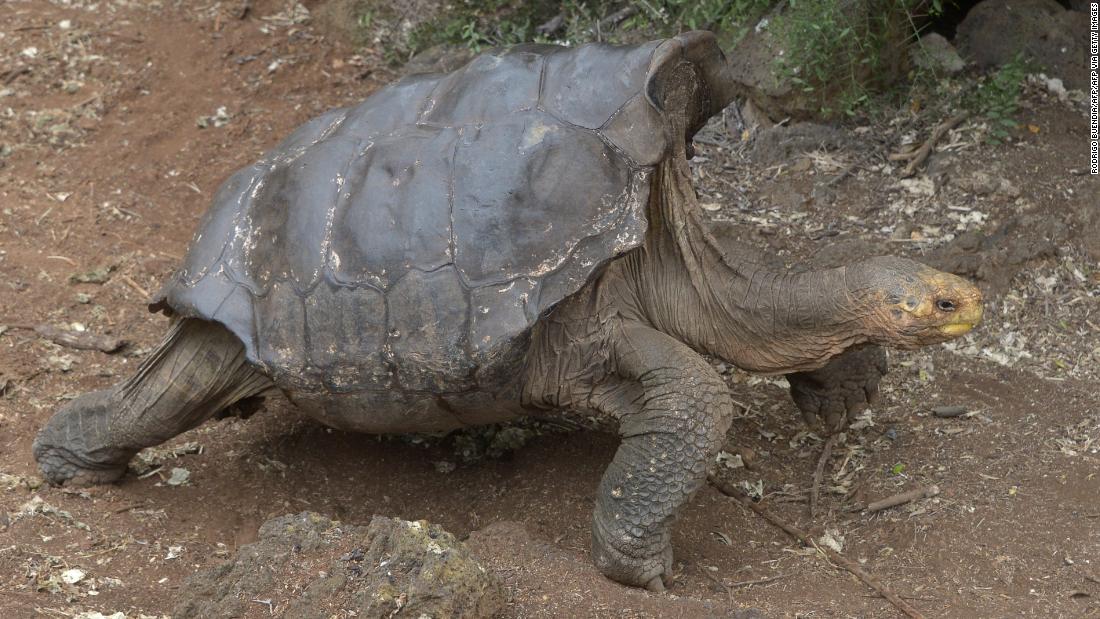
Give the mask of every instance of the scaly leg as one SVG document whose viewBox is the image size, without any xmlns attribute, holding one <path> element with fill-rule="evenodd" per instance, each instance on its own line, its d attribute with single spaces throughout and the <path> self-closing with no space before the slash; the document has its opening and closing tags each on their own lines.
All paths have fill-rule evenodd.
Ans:
<svg viewBox="0 0 1100 619">
<path fill-rule="evenodd" d="M 160 345 L 144 361 L 131 378 L 109 389 L 85 394 L 62 406 L 39 433 L 34 441 L 33 453 L 44 476 L 52 483 L 80 485 L 110 483 L 123 475 L 131 458 L 141 449 L 161 443 L 200 424 L 234 403 L 272 388 L 272 382 L 249 365 L 241 342 L 220 324 L 195 319 L 183 319 L 174 324 Z"/>
<path fill-rule="evenodd" d="M 672 567 L 671 525 L 680 509 L 704 483 L 708 467 L 723 444 L 732 419 L 732 404 L 726 384 L 701 356 L 670 336 L 641 325 L 627 324 L 613 343 L 612 361 L 617 378 L 599 384 L 590 399 L 593 408 L 618 418 L 622 442 L 598 488 L 593 530 L 593 551 L 595 562 L 604 574 L 619 582 L 661 591 Z"/>
</svg>

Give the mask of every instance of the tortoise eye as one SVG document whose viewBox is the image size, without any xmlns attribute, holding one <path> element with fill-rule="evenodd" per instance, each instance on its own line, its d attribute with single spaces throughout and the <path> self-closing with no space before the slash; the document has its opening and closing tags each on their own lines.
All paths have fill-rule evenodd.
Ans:
<svg viewBox="0 0 1100 619">
<path fill-rule="evenodd" d="M 946 299 L 940 299 L 936 301 L 936 307 L 941 311 L 950 313 L 956 311 L 956 305 L 953 301 Z"/>
</svg>

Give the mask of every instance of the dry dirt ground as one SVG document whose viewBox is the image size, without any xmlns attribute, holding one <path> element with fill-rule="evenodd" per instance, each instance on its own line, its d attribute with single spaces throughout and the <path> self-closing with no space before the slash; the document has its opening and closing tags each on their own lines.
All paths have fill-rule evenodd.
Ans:
<svg viewBox="0 0 1100 619">
<path fill-rule="evenodd" d="M 437 522 L 467 542 L 507 587 L 510 617 L 727 616 L 744 607 L 777 617 L 891 617 L 898 613 L 859 582 L 708 486 L 696 496 L 675 529 L 676 580 L 668 594 L 650 594 L 609 583 L 590 565 L 588 547 L 593 490 L 616 445 L 614 437 L 593 432 L 545 433 L 505 458 L 462 462 L 451 443 L 351 435 L 324 428 L 276 401 L 250 419 L 212 423 L 175 440 L 119 484 L 74 491 L 41 486 L 29 451 L 34 434 L 61 401 L 121 379 L 159 338 L 167 321 L 144 311 L 145 298 L 176 265 L 219 182 L 305 120 L 330 107 L 359 100 L 392 76 L 370 55 L 331 42 L 279 1 L 257 0 L 241 19 L 238 3 L 102 0 L 7 0 L 0 5 L 0 320 L 0 341 L 0 617 L 71 617 L 86 611 L 164 616 L 187 575 L 225 560 L 270 516 L 312 510 L 363 525 L 375 514 Z M 763 493 L 768 510 L 837 546 L 930 617 L 1100 617 L 1100 265 L 1079 240 L 1089 209 L 1100 203 L 1096 178 L 1084 175 L 1086 122 L 1078 104 L 1061 101 L 1038 85 L 1028 89 L 1014 141 L 993 147 L 983 142 L 981 123 L 966 123 L 950 135 L 925 172 L 905 182 L 883 156 L 906 140 L 923 139 L 933 119 L 903 117 L 850 131 L 829 151 L 829 139 L 811 138 L 810 155 L 781 152 L 791 140 L 755 145 L 713 128 L 699 137 L 698 187 L 722 232 L 777 249 L 784 260 L 835 261 L 878 251 L 917 256 L 979 276 L 991 299 L 981 330 L 953 345 L 894 356 L 881 401 L 849 431 L 826 468 L 821 514 L 811 520 L 806 499 L 822 440 L 805 432 L 781 382 L 726 372 L 741 410 L 726 450 L 748 458 L 750 469 L 724 458 L 721 473 Z M 18 327 L 42 323 L 122 337 L 132 343 L 118 355 L 63 348 Z M 851 509 L 868 501 L 934 483 L 940 495 L 872 515 Z M 964 405 L 969 414 L 945 420 L 929 414 L 938 405 Z M 269 616 L 269 605 L 256 602 L 253 616 Z"/>
</svg>

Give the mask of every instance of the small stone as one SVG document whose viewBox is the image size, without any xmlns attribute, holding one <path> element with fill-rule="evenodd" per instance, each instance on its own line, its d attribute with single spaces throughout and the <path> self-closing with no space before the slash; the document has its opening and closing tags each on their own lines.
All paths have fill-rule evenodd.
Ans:
<svg viewBox="0 0 1100 619">
<path fill-rule="evenodd" d="M 951 43 L 939 33 L 930 33 L 921 37 L 918 41 L 918 45 L 912 47 L 910 51 L 911 58 L 916 66 L 936 72 L 951 75 L 955 74 L 963 70 L 965 63 Z"/>
<path fill-rule="evenodd" d="M 190 473 L 188 469 L 176 467 L 171 470 L 169 478 L 166 482 L 169 485 L 174 486 L 178 486 L 186 484 L 189 481 Z"/>
<path fill-rule="evenodd" d="M 738 453 L 745 468 L 751 471 L 755 471 L 758 460 L 758 456 L 752 448 L 744 446 L 739 448 Z"/>
<path fill-rule="evenodd" d="M 942 418 L 950 418 L 962 416 L 967 413 L 966 407 L 957 405 L 952 405 L 950 406 L 940 406 L 932 408 L 932 412 L 934 416 Z"/>
<path fill-rule="evenodd" d="M 72 355 L 64 354 L 62 355 L 49 355 L 47 358 L 48 363 L 62 372 L 70 372 L 76 360 Z"/>
<path fill-rule="evenodd" d="M 67 584 L 75 584 L 83 580 L 86 576 L 86 572 L 78 568 L 72 568 L 64 571 L 61 575 L 62 581 Z"/>
<path fill-rule="evenodd" d="M 221 106 L 216 109 L 214 114 L 209 116 L 201 116 L 197 119 L 196 123 L 199 128 L 204 128 L 213 127 L 218 128 L 228 125 L 232 117 L 228 112 L 226 106 Z"/>
</svg>

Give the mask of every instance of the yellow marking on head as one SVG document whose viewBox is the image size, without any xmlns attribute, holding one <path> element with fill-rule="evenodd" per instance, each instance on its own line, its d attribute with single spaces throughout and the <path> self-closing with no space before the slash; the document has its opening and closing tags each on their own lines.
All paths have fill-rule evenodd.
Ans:
<svg viewBox="0 0 1100 619">
<path fill-rule="evenodd" d="M 945 334 L 954 337 L 960 336 L 969 332 L 973 328 L 974 323 L 961 322 L 959 323 L 955 323 L 944 325 L 939 327 L 940 331 Z"/>
<path fill-rule="evenodd" d="M 919 318 L 924 318 L 930 316 L 933 312 L 933 301 L 931 297 L 924 296 L 926 297 L 921 298 L 918 305 L 911 309 L 903 303 L 902 309 Z"/>
</svg>

